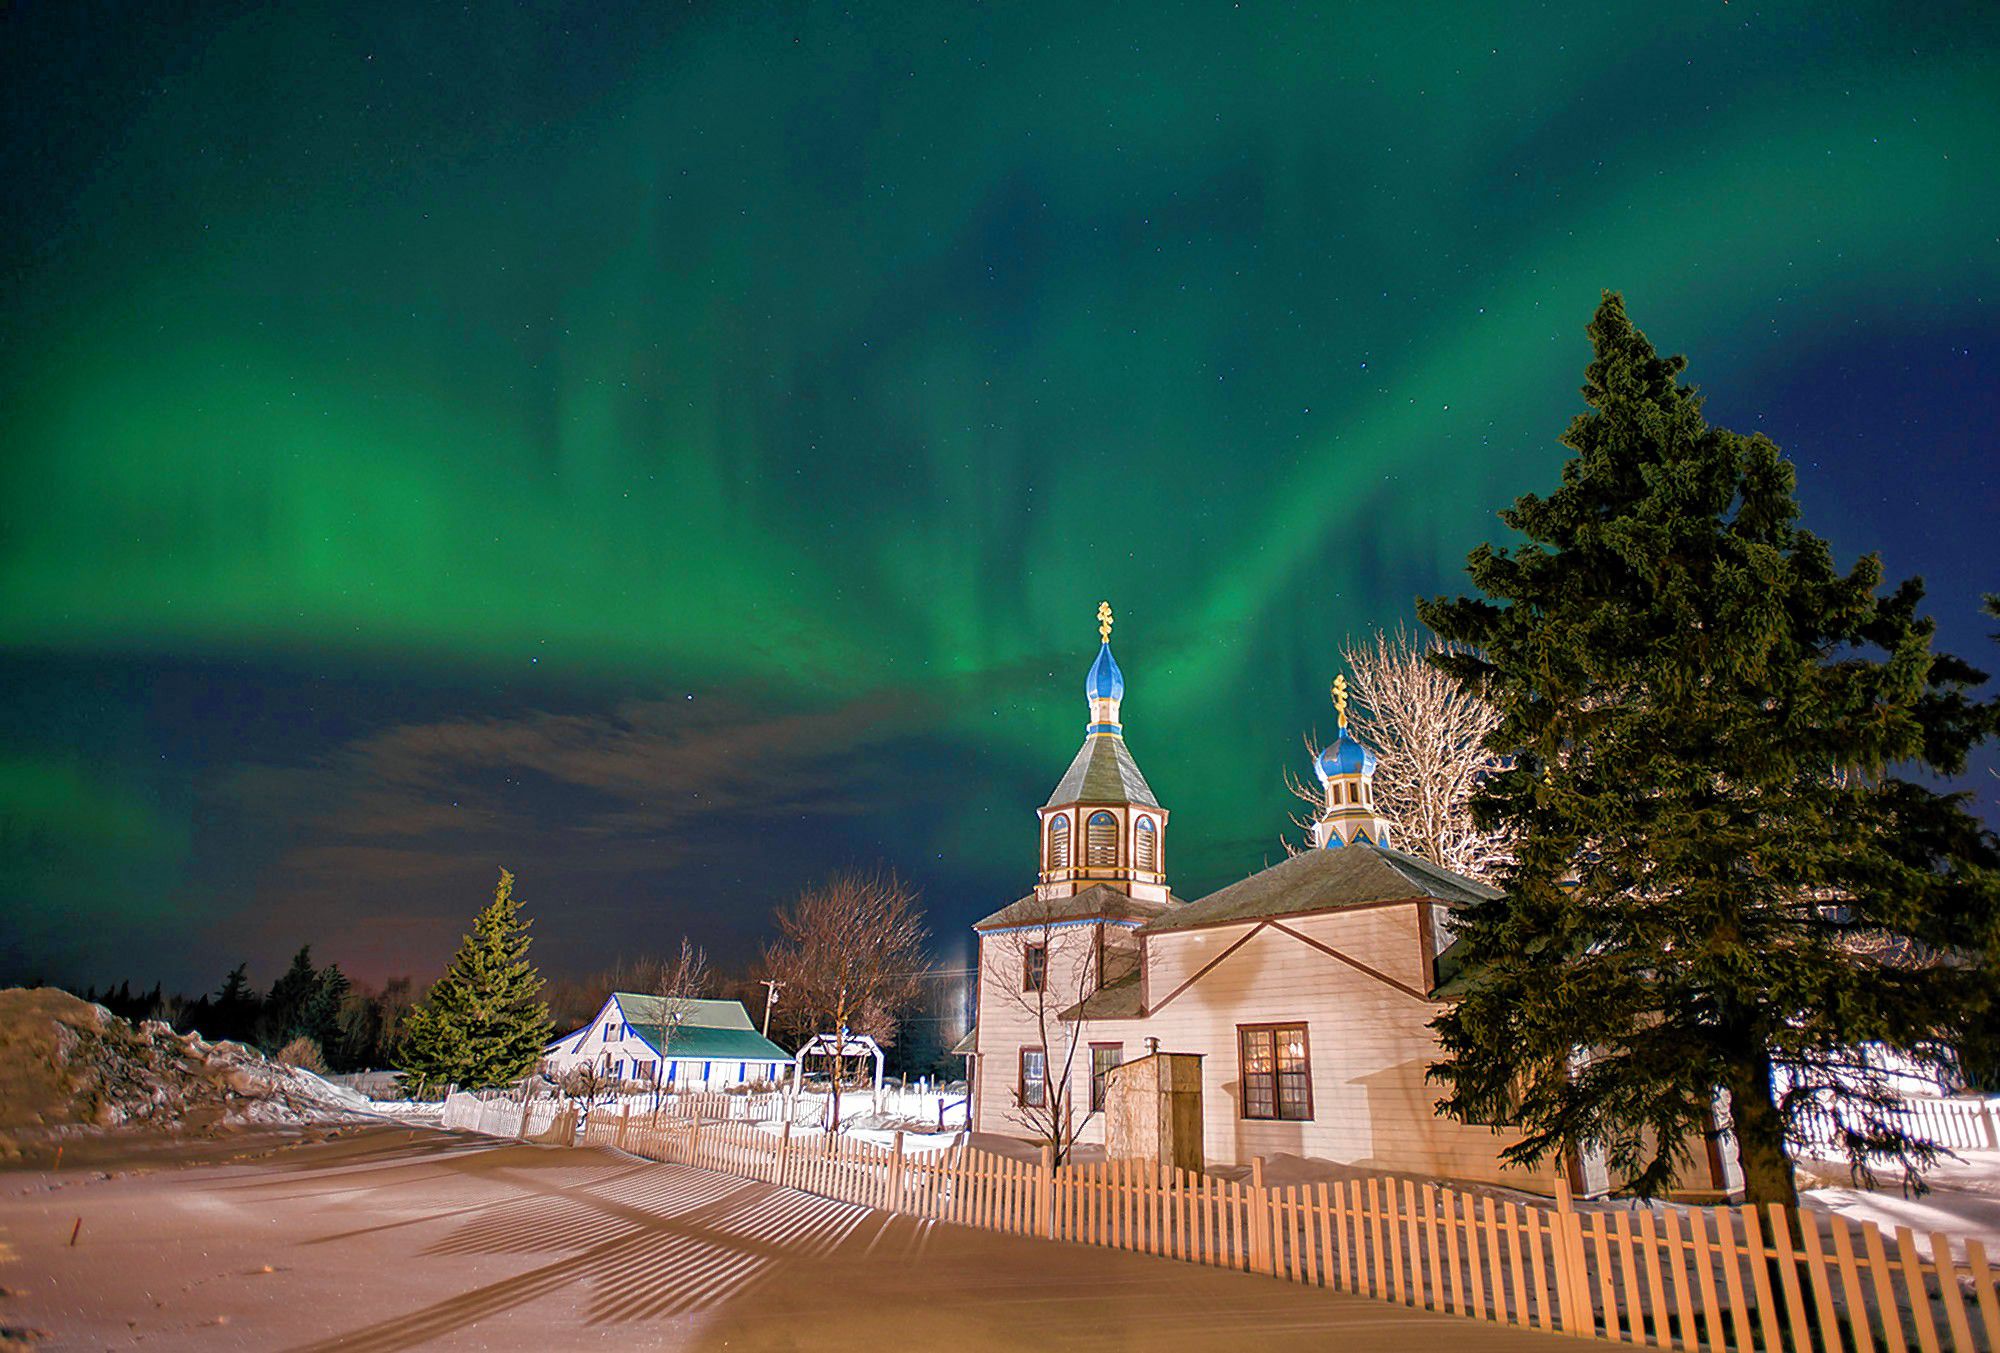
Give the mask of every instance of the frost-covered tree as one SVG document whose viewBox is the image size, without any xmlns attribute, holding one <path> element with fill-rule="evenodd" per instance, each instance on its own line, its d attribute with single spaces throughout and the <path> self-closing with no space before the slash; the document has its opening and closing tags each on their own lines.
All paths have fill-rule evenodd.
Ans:
<svg viewBox="0 0 2000 1353">
<path fill-rule="evenodd" d="M 816 1034 L 869 1035 L 884 1043 L 893 1041 L 899 1019 L 919 994 L 927 933 L 917 893 L 890 871 L 842 874 L 806 889 L 792 906 L 777 913 L 778 939 L 763 955 L 767 969 L 784 987 L 788 1014 L 806 1038 Z M 840 1064 L 834 1060 L 833 1097 L 827 1124 L 830 1131 L 839 1118 Z"/>
<path fill-rule="evenodd" d="M 661 1054 L 661 1066 L 658 1084 L 664 1088 L 667 1063 L 674 1058 L 673 1046 L 678 1037 L 681 1024 L 692 1011 L 694 1002 L 707 995 L 713 979 L 705 949 L 684 935 L 675 958 L 659 963 L 659 973 L 654 990 L 659 999 L 661 1024 L 657 1032 L 656 1044 Z"/>
<path fill-rule="evenodd" d="M 1797 1205 L 1791 1152 L 1807 1114 L 1832 1110 L 1856 1165 L 1888 1157 L 1919 1167 L 1932 1156 L 1857 1053 L 1865 1042 L 1885 1045 L 1921 1066 L 1942 1066 L 1990 997 L 2000 930 L 1996 843 L 1955 796 L 1934 791 L 1924 778 L 1958 771 L 1994 714 L 1967 694 L 1984 676 L 1934 650 L 1915 581 L 1885 592 L 1876 556 L 1839 570 L 1826 543 L 1798 524 L 1794 468 L 1770 441 L 1706 425 L 1681 357 L 1661 358 L 1608 292 L 1589 329 L 1594 348 L 1558 489 L 1523 497 L 1500 516 L 1522 544 L 1476 548 L 1467 568 L 1479 595 L 1422 604 L 1419 615 L 1442 638 L 1468 647 L 1445 665 L 1503 716 L 1489 744 L 1514 756 L 1476 800 L 1479 822 L 1516 838 L 1503 898 L 1458 913 L 1470 977 L 1470 990 L 1439 1019 L 1445 1110 L 1478 1122 L 1509 1115 L 1525 1133 L 1507 1157 L 1531 1163 L 1556 1150 L 1598 1145 L 1637 1194 L 1658 1193 L 1686 1161 L 1721 1088 L 1751 1202 Z"/>
<path fill-rule="evenodd" d="M 401 1051 L 403 1083 L 419 1090 L 453 1083 L 469 1088 L 504 1085 L 521 1078 L 536 1067 L 553 1033 L 548 1008 L 539 997 L 544 982 L 528 958 L 530 924 L 513 893 L 514 876 L 502 868 L 493 902 L 479 913 L 447 971 L 405 1020 Z"/>
</svg>

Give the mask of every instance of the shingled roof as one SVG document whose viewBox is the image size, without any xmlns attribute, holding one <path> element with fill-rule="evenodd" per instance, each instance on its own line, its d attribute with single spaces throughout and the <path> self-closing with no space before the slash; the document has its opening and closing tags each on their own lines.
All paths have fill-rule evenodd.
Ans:
<svg viewBox="0 0 2000 1353">
<path fill-rule="evenodd" d="M 1114 734 L 1093 734 L 1087 738 L 1044 806 L 1049 807 L 1072 803 L 1127 803 L 1156 808 L 1160 806 L 1138 768 L 1122 737 Z"/>
<path fill-rule="evenodd" d="M 1177 898 L 1164 903 L 1141 900 L 1113 887 L 1097 884 L 1068 897 L 1044 900 L 1030 894 L 976 922 L 974 928 L 982 931 L 1084 920 L 1148 921 L 1172 907 L 1186 906 Z"/>
<path fill-rule="evenodd" d="M 1135 969 L 1100 988 L 1059 1015 L 1060 1021 L 1123 1019 L 1141 1018 L 1144 1013 L 1142 1004 L 1143 990 L 1139 971 Z"/>
<path fill-rule="evenodd" d="M 1501 896 L 1498 890 L 1409 854 L 1358 841 L 1341 848 L 1308 850 L 1196 901 L 1167 911 L 1143 927 L 1148 934 L 1271 917 L 1321 912 L 1370 903 L 1430 899 L 1452 906 L 1468 905 Z"/>
</svg>

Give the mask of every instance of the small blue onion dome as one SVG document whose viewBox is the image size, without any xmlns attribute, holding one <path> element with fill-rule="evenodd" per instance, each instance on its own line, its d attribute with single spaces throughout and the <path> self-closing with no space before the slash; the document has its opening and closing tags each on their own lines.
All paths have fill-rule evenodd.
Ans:
<svg viewBox="0 0 2000 1353">
<path fill-rule="evenodd" d="M 1086 683 L 1086 698 L 1093 701 L 1101 699 L 1122 700 L 1125 688 L 1122 673 L 1112 654 L 1109 644 L 1105 642 L 1101 645 L 1100 652 L 1090 669 Z"/>
<path fill-rule="evenodd" d="M 1323 782 L 1339 775 L 1371 775 L 1377 763 L 1376 755 L 1364 744 L 1358 741 L 1343 725 L 1336 740 L 1322 751 L 1315 764 L 1316 773 Z"/>
</svg>

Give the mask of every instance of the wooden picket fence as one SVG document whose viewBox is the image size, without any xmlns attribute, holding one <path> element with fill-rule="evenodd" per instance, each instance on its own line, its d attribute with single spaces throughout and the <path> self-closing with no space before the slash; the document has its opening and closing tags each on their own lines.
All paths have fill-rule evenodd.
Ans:
<svg viewBox="0 0 2000 1353">
<path fill-rule="evenodd" d="M 1561 1184 L 1551 1206 L 1384 1177 L 1285 1185 L 1268 1185 L 1259 1159 L 1246 1182 L 1126 1160 L 1059 1166 L 990 1154 L 961 1141 L 945 1151 L 906 1152 L 901 1133 L 886 1147 L 821 1132 L 628 1112 L 591 1114 L 579 1142 L 733 1174 L 852 1203 L 1002 1232 L 1111 1247 L 1356 1293 L 1404 1305 L 1525 1327 L 1684 1350 L 1855 1353 L 2000 1353 L 2000 1290 L 1983 1244 L 1806 1212 L 1800 1233 L 1779 1207 L 1577 1209 Z"/>
<path fill-rule="evenodd" d="M 1891 1116 L 1899 1128 L 1912 1137 L 1927 1140 L 1946 1150 L 2000 1150 L 2000 1101 L 1969 1097 L 1949 1098 L 1907 1095 L 1896 1098 Z M 1800 1115 L 1797 1125 L 1806 1146 L 1832 1159 L 1845 1159 L 1843 1140 L 1835 1114 L 1815 1106 Z"/>
</svg>

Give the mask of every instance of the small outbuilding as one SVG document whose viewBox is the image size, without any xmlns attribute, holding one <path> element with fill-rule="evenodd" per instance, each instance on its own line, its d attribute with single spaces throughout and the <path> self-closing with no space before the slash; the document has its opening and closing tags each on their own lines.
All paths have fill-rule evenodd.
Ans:
<svg viewBox="0 0 2000 1353">
<path fill-rule="evenodd" d="M 793 1063 L 792 1055 L 758 1033 L 741 1001 L 678 999 L 616 991 L 589 1023 L 550 1044 L 544 1056 L 544 1072 L 559 1080 L 580 1066 L 593 1065 L 608 1079 L 668 1090 L 709 1091 L 756 1083 L 780 1084 Z"/>
</svg>

